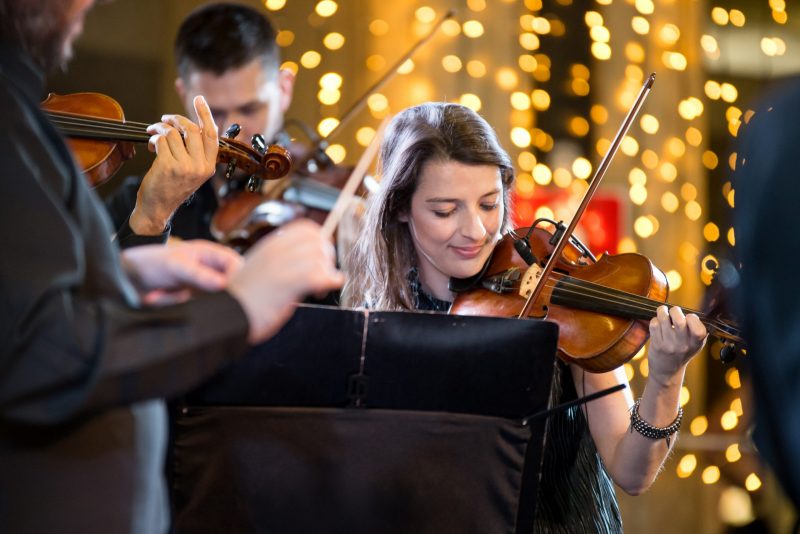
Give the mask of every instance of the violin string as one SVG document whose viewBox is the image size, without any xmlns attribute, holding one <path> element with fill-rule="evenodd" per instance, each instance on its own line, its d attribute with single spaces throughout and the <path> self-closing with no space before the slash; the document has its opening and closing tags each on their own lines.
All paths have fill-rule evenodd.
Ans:
<svg viewBox="0 0 800 534">
<path fill-rule="evenodd" d="M 149 124 L 124 122 L 107 119 L 91 118 L 76 116 L 70 114 L 47 112 L 48 116 L 54 124 L 69 129 L 69 133 L 82 134 L 98 134 L 113 135 L 116 139 L 120 135 L 125 134 L 133 136 L 121 139 L 146 142 L 151 136 L 145 131 Z M 237 151 L 241 150 L 223 138 L 219 138 L 219 146 Z"/>
<path fill-rule="evenodd" d="M 56 112 L 52 111 L 46 111 L 45 114 L 52 119 L 69 119 L 87 124 L 117 125 L 124 126 L 130 126 L 145 129 L 151 124 L 132 121 L 112 119 L 100 117 L 87 116 L 60 111 Z"/>
<path fill-rule="evenodd" d="M 626 306 L 629 312 L 643 312 L 651 316 L 655 316 L 656 309 L 665 303 L 613 288 L 609 288 L 595 283 L 562 275 L 559 279 L 552 275 L 550 280 L 557 280 L 553 283 L 547 282 L 546 287 L 551 288 L 555 291 L 559 291 L 563 294 L 571 294 L 593 298 L 597 301 Z M 739 329 L 715 318 L 710 318 L 705 314 L 684 307 L 684 311 L 698 315 L 702 322 L 716 331 L 739 339 Z"/>
</svg>

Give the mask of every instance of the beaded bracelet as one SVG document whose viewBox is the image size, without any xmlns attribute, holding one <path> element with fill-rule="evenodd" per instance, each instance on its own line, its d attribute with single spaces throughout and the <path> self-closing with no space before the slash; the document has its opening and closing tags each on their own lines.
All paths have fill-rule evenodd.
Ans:
<svg viewBox="0 0 800 534">
<path fill-rule="evenodd" d="M 632 409 L 630 418 L 631 422 L 631 433 L 634 429 L 640 434 L 645 437 L 652 439 L 665 439 L 669 449 L 671 436 L 676 433 L 681 425 L 683 414 L 683 408 L 679 407 L 677 416 L 671 424 L 665 427 L 661 428 L 653 426 L 648 423 L 641 418 L 638 412 L 641 399 L 637 399 Z"/>
</svg>

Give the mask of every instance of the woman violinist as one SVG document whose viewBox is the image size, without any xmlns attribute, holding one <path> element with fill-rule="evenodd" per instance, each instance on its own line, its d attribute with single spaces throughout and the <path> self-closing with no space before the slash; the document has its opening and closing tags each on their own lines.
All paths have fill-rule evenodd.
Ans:
<svg viewBox="0 0 800 534">
<path fill-rule="evenodd" d="M 370 202 L 359 241 L 347 260 L 348 279 L 342 293 L 342 304 L 382 310 L 447 310 L 454 297 L 447 286 L 451 277 L 467 278 L 479 273 L 508 224 L 510 188 L 514 177 L 509 157 L 484 119 L 466 107 L 444 103 L 429 103 L 406 109 L 392 120 L 382 144 L 379 163 L 381 186 Z M 704 344 L 707 331 L 696 315 L 684 315 L 680 308 L 662 306 L 650 323 L 649 374 L 644 392 L 635 405 L 627 389 L 550 418 L 536 522 L 536 531 L 559 532 L 620 532 L 621 520 L 611 480 L 629 494 L 637 495 L 651 486 L 674 441 L 669 439 L 680 422 L 679 395 L 688 361 Z M 623 369 L 601 374 L 587 373 L 573 365 L 559 363 L 559 402 L 628 382 Z"/>
</svg>

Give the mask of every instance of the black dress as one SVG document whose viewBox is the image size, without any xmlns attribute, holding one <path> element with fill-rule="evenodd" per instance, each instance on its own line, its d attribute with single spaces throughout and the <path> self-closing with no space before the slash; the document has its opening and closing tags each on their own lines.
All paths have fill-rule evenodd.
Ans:
<svg viewBox="0 0 800 534">
<path fill-rule="evenodd" d="M 613 483 L 605 470 L 590 434 L 584 412 L 577 406 L 550 417 L 548 423 L 536 517 L 534 523 L 534 533 L 582 534 L 587 533 L 622 533 L 622 522 Z M 446 312 L 452 303 L 431 296 L 421 288 L 416 269 L 412 269 L 409 279 L 415 306 L 419 310 Z M 555 384 L 551 406 L 578 398 L 569 367 L 560 361 L 556 368 Z"/>
</svg>

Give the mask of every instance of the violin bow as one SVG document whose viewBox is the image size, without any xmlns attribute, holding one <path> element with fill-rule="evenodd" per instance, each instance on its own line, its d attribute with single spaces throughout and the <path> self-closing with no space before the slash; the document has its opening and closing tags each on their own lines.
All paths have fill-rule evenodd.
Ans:
<svg viewBox="0 0 800 534">
<path fill-rule="evenodd" d="M 529 295 L 518 317 L 523 318 L 527 317 L 530 309 L 545 287 L 544 281 L 548 279 L 578 223 L 584 211 L 600 184 L 624 137 L 627 133 L 650 92 L 655 80 L 655 73 L 651 73 L 645 81 L 636 99 L 627 114 L 620 128 L 598 167 L 591 181 L 589 188 L 572 218 L 569 225 L 562 234 L 543 269 L 540 273 L 536 285 Z"/>
<path fill-rule="evenodd" d="M 325 220 L 321 230 L 324 237 L 331 238 L 356 192 L 357 189 L 370 165 L 376 156 L 382 140 L 385 129 L 390 120 L 391 116 L 387 115 L 380 124 L 372 140 L 360 158 L 342 190 L 329 214 Z"/>
</svg>

